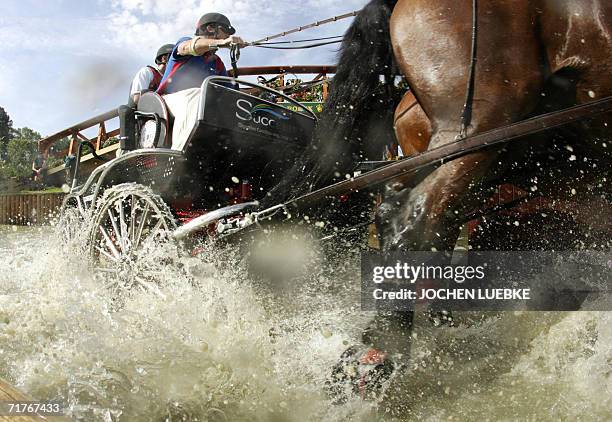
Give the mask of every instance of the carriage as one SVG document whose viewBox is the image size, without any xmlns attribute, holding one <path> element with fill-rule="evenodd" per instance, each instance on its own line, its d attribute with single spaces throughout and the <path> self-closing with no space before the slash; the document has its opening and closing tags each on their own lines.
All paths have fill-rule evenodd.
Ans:
<svg viewBox="0 0 612 422">
<path fill-rule="evenodd" d="M 254 211 L 270 189 L 277 184 L 310 142 L 317 118 L 315 114 L 305 106 L 279 91 L 247 81 L 213 75 L 205 80 L 195 94 L 197 107 L 181 122 L 174 116 L 164 98 L 152 92 L 142 95 L 135 113 L 135 125 L 122 124 L 122 147 L 117 157 L 97 167 L 82 184 L 78 184 L 78 166 L 71 191 L 64 200 L 63 210 L 74 209 L 92 222 L 89 235 L 90 255 L 97 261 L 105 259 L 114 265 L 131 256 L 148 237 L 167 236 L 183 240 L 196 237 L 222 237 L 249 225 L 249 212 Z M 291 105 L 293 110 L 276 102 L 275 97 Z M 75 161 L 80 162 L 80 147 Z M 183 130 L 177 130 L 179 124 Z"/>
<path fill-rule="evenodd" d="M 413 48 L 412 57 L 395 57 L 396 61 L 406 60 L 413 92 L 430 108 L 430 115 L 407 114 L 417 123 L 423 123 L 421 117 L 461 130 L 446 130 L 432 149 L 398 162 L 361 164 L 367 171 L 271 206 L 260 206 L 271 188 L 278 184 L 310 142 L 317 118 L 297 103 L 294 113 L 234 87 L 236 79 L 208 78 L 201 87 L 196 118 L 182 133 L 188 135 L 180 140 L 173 117 L 163 100 L 153 94 L 142 96 L 130 147 L 124 154 L 95 170 L 84 185 L 74 187 L 65 204 L 93 217 L 88 241 L 93 261 L 109 263 L 103 270 L 126 266 L 145 240 L 168 236 L 177 239 L 224 236 L 239 233 L 265 219 L 302 215 L 299 221 L 317 221 L 308 217 L 323 209 L 342 208 L 352 194 L 373 193 L 389 181 L 401 181 L 383 204 L 395 214 L 386 221 L 391 233 L 380 237 L 398 240 L 400 249 L 435 250 L 452 248 L 457 227 L 486 215 L 502 216 L 506 209 L 514 210 L 514 218 L 549 213 L 534 203 L 546 201 L 537 189 L 514 196 L 498 195 L 498 202 L 482 205 L 473 187 L 480 188 L 482 176 L 496 173 L 489 170 L 504 162 L 507 175 L 522 183 L 535 174 L 547 180 L 541 184 L 554 190 L 557 180 L 582 183 L 585 194 L 600 198 L 595 218 L 609 221 L 609 161 L 601 151 L 578 162 L 575 155 L 566 154 L 565 149 L 581 145 L 581 141 L 569 146 L 566 140 L 581 140 L 583 134 L 609 136 L 608 122 L 612 109 L 609 87 L 596 92 L 582 89 L 580 101 L 576 100 L 578 77 L 570 65 L 545 68 L 538 59 L 532 63 L 539 72 L 551 72 L 529 91 L 520 82 L 526 71 L 520 58 L 532 59 L 531 49 L 525 47 L 525 57 L 491 43 L 477 43 L 478 14 L 475 0 L 471 19 L 457 13 L 447 21 L 472 22 L 471 48 L 463 45 L 465 54 L 448 54 L 446 42 L 430 43 L 430 33 L 416 26 L 398 24 L 405 39 L 394 42 Z M 392 9 L 374 2 L 361 13 L 375 15 L 373 19 L 357 19 L 345 38 L 346 48 L 338 64 L 344 70 L 344 91 L 351 95 L 337 95 L 330 109 L 337 110 L 335 123 L 345 123 L 340 141 L 380 119 L 375 107 L 363 106 L 363 102 L 372 101 L 387 112 L 391 109 L 379 84 L 381 74 L 387 82 L 394 78 L 388 24 Z M 500 232 L 488 231 L 483 246 L 490 247 L 488 240 L 523 230 L 522 236 L 534 238 L 542 234 L 531 225 L 505 221 Z M 483 90 L 479 96 L 499 99 L 498 107 L 480 107 L 491 114 L 472 115 L 476 88 Z M 487 84 L 473 75 L 504 75 L 510 62 L 518 67 L 518 76 Z M 580 203 L 566 203 L 569 219 L 591 212 L 592 203 Z M 492 62 L 493 53 L 502 52 L 499 71 L 482 70 L 483 56 Z M 515 33 L 544 32 L 530 19 L 521 20 L 526 29 Z M 380 314 L 381 324 L 406 326 L 405 322 Z M 496 152 L 505 152 L 509 143 L 523 145 L 500 160 Z M 464 34 L 439 32 L 439 36 L 463 42 Z M 349 374 L 345 376 L 361 391 L 365 381 Z M 354 67 L 357 59 L 369 58 L 375 65 Z M 448 72 L 432 84 L 431 75 L 442 69 Z M 546 39 L 525 43 L 524 47 L 541 46 Z M 588 172 L 597 173 L 601 180 L 581 178 Z M 361 358 L 342 356 L 338 373 L 343 371 L 342 361 Z M 414 42 L 413 36 L 427 34 L 423 42 Z M 536 139 L 545 131 L 549 144 Z M 593 52 L 593 63 L 605 63 Z M 552 238 L 563 225 L 548 232 Z M 509 13 L 499 13 L 496 17 L 503 20 Z M 463 209 L 467 198 L 473 208 Z M 445 25 L 456 32 L 460 25 Z M 549 33 L 566 32 L 550 27 Z M 476 135 L 468 136 L 471 123 Z M 560 210 L 554 202 L 546 208 Z M 515 43 L 515 37 L 506 37 L 505 41 Z M 607 149 L 607 144 L 599 139 L 599 146 Z M 558 46 L 556 41 L 550 47 L 553 53 Z M 529 146 L 537 144 L 534 155 Z"/>
<path fill-rule="evenodd" d="M 277 186 L 311 142 L 317 119 L 311 110 L 283 93 L 262 85 L 227 77 L 214 76 L 206 79 L 194 95 L 196 107 L 191 116 L 178 121 L 170 110 L 166 99 L 153 92 L 143 94 L 135 114 L 135 126 L 124 125 L 121 154 L 96 168 L 80 186 L 75 176 L 71 191 L 64 200 L 64 210 L 74 209 L 91 221 L 88 236 L 89 255 L 96 261 L 108 260 L 107 270 L 130 259 L 145 240 L 165 236 L 180 240 L 227 237 L 271 216 L 286 218 L 292 214 L 316 214 L 318 208 L 341 208 L 340 214 L 344 218 L 349 196 L 369 191 L 370 197 L 383 182 L 413 174 L 423 177 L 442 163 L 481 149 L 526 138 L 534 133 L 609 111 L 612 103 L 609 99 L 548 114 L 466 139 L 396 162 L 355 162 L 354 177 L 262 210 L 261 202 L 272 188 Z M 495 212 L 516 205 L 517 200 L 500 197 L 491 208 Z M 361 212 L 357 222 L 346 217 L 345 226 L 366 225 L 370 222 Z M 269 99 L 278 98 L 293 106 L 289 108 Z M 371 201 L 365 201 L 366 209 L 371 206 Z M 518 195 L 522 203 L 526 202 L 524 196 Z M 481 216 L 488 211 L 478 210 Z"/>
</svg>

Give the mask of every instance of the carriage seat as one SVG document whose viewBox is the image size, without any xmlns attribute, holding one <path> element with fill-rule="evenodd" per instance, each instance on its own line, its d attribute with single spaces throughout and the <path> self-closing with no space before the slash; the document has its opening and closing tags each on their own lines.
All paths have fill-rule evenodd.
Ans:
<svg viewBox="0 0 612 422">
<path fill-rule="evenodd" d="M 200 88 L 184 90 L 162 97 L 155 93 L 143 94 L 138 104 L 138 148 L 166 148 L 182 152 L 184 159 L 180 173 L 180 192 L 187 192 L 203 204 L 222 199 L 203 198 L 207 195 L 222 195 L 235 184 L 235 180 L 246 181 L 253 189 L 253 197 L 258 199 L 279 182 L 302 155 L 311 141 L 316 122 L 316 116 L 289 97 L 284 98 L 303 110 L 295 111 L 234 88 L 235 80 L 227 77 L 208 77 Z M 244 81 L 239 82 L 257 90 L 261 87 Z"/>
<path fill-rule="evenodd" d="M 144 94 L 139 101 L 137 114 L 141 115 L 151 130 L 143 132 L 141 122 L 140 137 L 138 148 L 163 147 L 185 152 L 186 148 L 195 141 L 201 142 L 211 138 L 216 139 L 220 135 L 233 143 L 247 144 L 266 141 L 277 146 L 286 145 L 291 148 L 304 149 L 311 140 L 315 124 L 315 118 L 304 113 L 292 111 L 279 105 L 240 91 L 236 89 L 225 81 L 215 82 L 220 77 L 211 77 L 199 88 L 193 88 L 162 96 L 152 92 Z M 146 120 L 148 116 L 157 116 L 157 119 Z M 158 135 L 153 139 L 149 139 L 152 135 Z"/>
</svg>

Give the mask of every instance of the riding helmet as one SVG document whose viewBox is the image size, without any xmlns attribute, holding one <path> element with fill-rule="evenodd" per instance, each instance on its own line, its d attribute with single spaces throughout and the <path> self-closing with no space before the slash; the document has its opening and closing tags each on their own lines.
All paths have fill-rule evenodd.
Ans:
<svg viewBox="0 0 612 422">
<path fill-rule="evenodd" d="M 236 32 L 234 26 L 233 28 L 229 20 L 225 15 L 218 13 L 206 13 L 198 20 L 196 30 L 196 35 L 202 35 L 203 30 L 202 32 L 201 28 L 209 24 L 217 24 L 223 26 L 225 31 L 230 35 L 232 35 Z"/>
<path fill-rule="evenodd" d="M 159 61 L 160 57 L 171 54 L 174 48 L 174 44 L 166 44 L 162 46 L 158 49 L 158 50 L 155 57 L 155 63 L 160 65 Z"/>
</svg>

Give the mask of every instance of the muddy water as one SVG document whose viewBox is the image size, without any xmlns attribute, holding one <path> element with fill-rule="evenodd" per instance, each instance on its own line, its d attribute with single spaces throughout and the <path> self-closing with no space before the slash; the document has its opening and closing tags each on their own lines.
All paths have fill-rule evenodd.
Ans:
<svg viewBox="0 0 612 422">
<path fill-rule="evenodd" d="M 360 311 L 356 259 L 350 255 L 338 256 L 333 266 L 311 264 L 308 278 L 290 285 L 264 286 L 252 283 L 242 272 L 239 259 L 230 251 L 205 253 L 202 258 L 182 258 L 176 266 L 160 266 L 162 297 L 153 293 L 136 293 L 124 298 L 120 308 L 87 270 L 86 255 L 78 241 L 65 245 L 51 229 L 0 229 L 0 375 L 35 397 L 62 400 L 75 420 L 92 421 L 286 421 L 327 420 L 608 420 L 612 418 L 612 314 L 603 312 L 470 314 L 457 315 L 458 327 L 433 328 L 420 313 L 417 318 L 411 360 L 406 374 L 393 380 L 386 399 L 376 405 L 355 399 L 343 405 L 332 405 L 321 388 L 327 372 L 342 351 L 357 340 L 370 315 Z M 155 261 L 175 251 L 161 249 Z"/>
</svg>

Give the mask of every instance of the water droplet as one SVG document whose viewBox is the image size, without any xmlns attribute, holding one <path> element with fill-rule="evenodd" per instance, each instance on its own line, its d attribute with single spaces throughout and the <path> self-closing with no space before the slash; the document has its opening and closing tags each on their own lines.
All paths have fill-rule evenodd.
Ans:
<svg viewBox="0 0 612 422">
<path fill-rule="evenodd" d="M 321 333 L 324 338 L 329 338 L 331 337 L 333 333 L 328 329 L 324 329 L 326 328 L 322 329 L 321 328 Z"/>
</svg>

